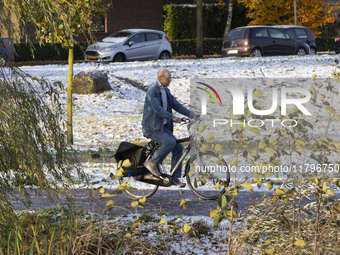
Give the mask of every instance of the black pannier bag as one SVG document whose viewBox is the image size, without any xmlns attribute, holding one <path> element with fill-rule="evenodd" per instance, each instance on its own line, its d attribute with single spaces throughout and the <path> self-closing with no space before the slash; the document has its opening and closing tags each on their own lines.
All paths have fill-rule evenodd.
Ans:
<svg viewBox="0 0 340 255">
<path fill-rule="evenodd" d="M 127 142 L 122 142 L 119 146 L 114 156 L 117 162 L 117 166 L 118 166 L 128 159 L 130 161 L 131 165 L 130 167 L 122 167 L 123 169 L 123 175 L 124 177 L 141 175 L 144 174 L 148 173 L 148 170 L 144 167 L 143 163 L 144 163 L 146 159 L 146 155 L 145 148 L 141 146 Z"/>
</svg>

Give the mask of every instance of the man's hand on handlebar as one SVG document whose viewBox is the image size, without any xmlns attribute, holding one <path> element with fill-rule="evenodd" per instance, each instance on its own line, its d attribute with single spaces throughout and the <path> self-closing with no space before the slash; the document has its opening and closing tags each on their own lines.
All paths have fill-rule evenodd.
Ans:
<svg viewBox="0 0 340 255">
<path fill-rule="evenodd" d="M 172 121 L 176 123 L 180 123 L 182 122 L 183 124 L 187 124 L 191 122 L 192 121 L 188 118 L 186 117 L 179 118 L 175 116 L 172 119 Z M 195 121 L 199 120 L 200 116 L 199 114 L 194 114 L 196 113 L 193 114 L 190 116 L 192 120 L 196 120 Z"/>
<path fill-rule="evenodd" d="M 190 117 L 192 119 L 199 119 L 200 117 L 200 115 L 193 112 Z"/>
<path fill-rule="evenodd" d="M 175 116 L 173 117 L 172 118 L 173 122 L 177 123 L 181 123 L 181 118 Z"/>
</svg>

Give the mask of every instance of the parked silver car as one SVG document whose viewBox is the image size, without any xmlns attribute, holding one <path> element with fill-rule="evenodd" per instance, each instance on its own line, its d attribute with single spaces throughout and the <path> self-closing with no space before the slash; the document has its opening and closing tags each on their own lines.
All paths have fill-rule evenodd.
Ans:
<svg viewBox="0 0 340 255">
<path fill-rule="evenodd" d="M 130 60 L 168 59 L 170 59 L 172 55 L 172 48 L 169 39 L 164 32 L 150 29 L 126 29 L 115 33 L 88 47 L 85 52 L 85 61 L 101 61 L 110 62 L 108 61 L 120 62 Z"/>
</svg>

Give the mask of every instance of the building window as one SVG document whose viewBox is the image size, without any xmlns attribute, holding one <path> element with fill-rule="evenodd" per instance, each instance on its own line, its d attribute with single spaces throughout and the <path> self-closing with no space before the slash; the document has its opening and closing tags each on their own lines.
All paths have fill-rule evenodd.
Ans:
<svg viewBox="0 0 340 255">
<path fill-rule="evenodd" d="M 97 16 L 93 18 L 92 29 L 93 32 L 105 32 L 105 16 L 98 16 L 100 15 Z"/>
</svg>

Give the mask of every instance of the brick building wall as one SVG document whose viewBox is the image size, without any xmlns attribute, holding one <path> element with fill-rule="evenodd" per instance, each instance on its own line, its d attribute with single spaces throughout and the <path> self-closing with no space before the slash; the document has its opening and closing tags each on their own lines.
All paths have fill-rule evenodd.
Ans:
<svg viewBox="0 0 340 255">
<path fill-rule="evenodd" d="M 94 32 L 95 37 L 99 40 L 106 36 L 115 32 L 123 29 L 134 28 L 145 28 L 150 29 L 163 30 L 163 17 L 162 0 L 112 0 L 111 6 L 106 15 L 105 20 L 105 32 Z M 35 31 L 33 27 L 29 27 L 29 37 L 33 42 L 36 41 L 35 36 Z M 3 30 L 4 31 L 0 31 L 2 37 L 8 37 L 7 31 Z M 15 42 L 20 42 L 19 34 L 13 38 Z M 81 41 L 85 39 L 81 35 L 78 39 Z M 17 21 L 13 20 L 13 22 L 18 23 Z"/>
<path fill-rule="evenodd" d="M 163 30 L 162 25 L 163 27 L 162 17 L 163 13 L 162 8 L 162 0 L 112 0 L 112 5 L 106 17 L 106 33 L 112 33 L 122 29 L 133 28 L 145 28 L 150 29 Z"/>
</svg>

